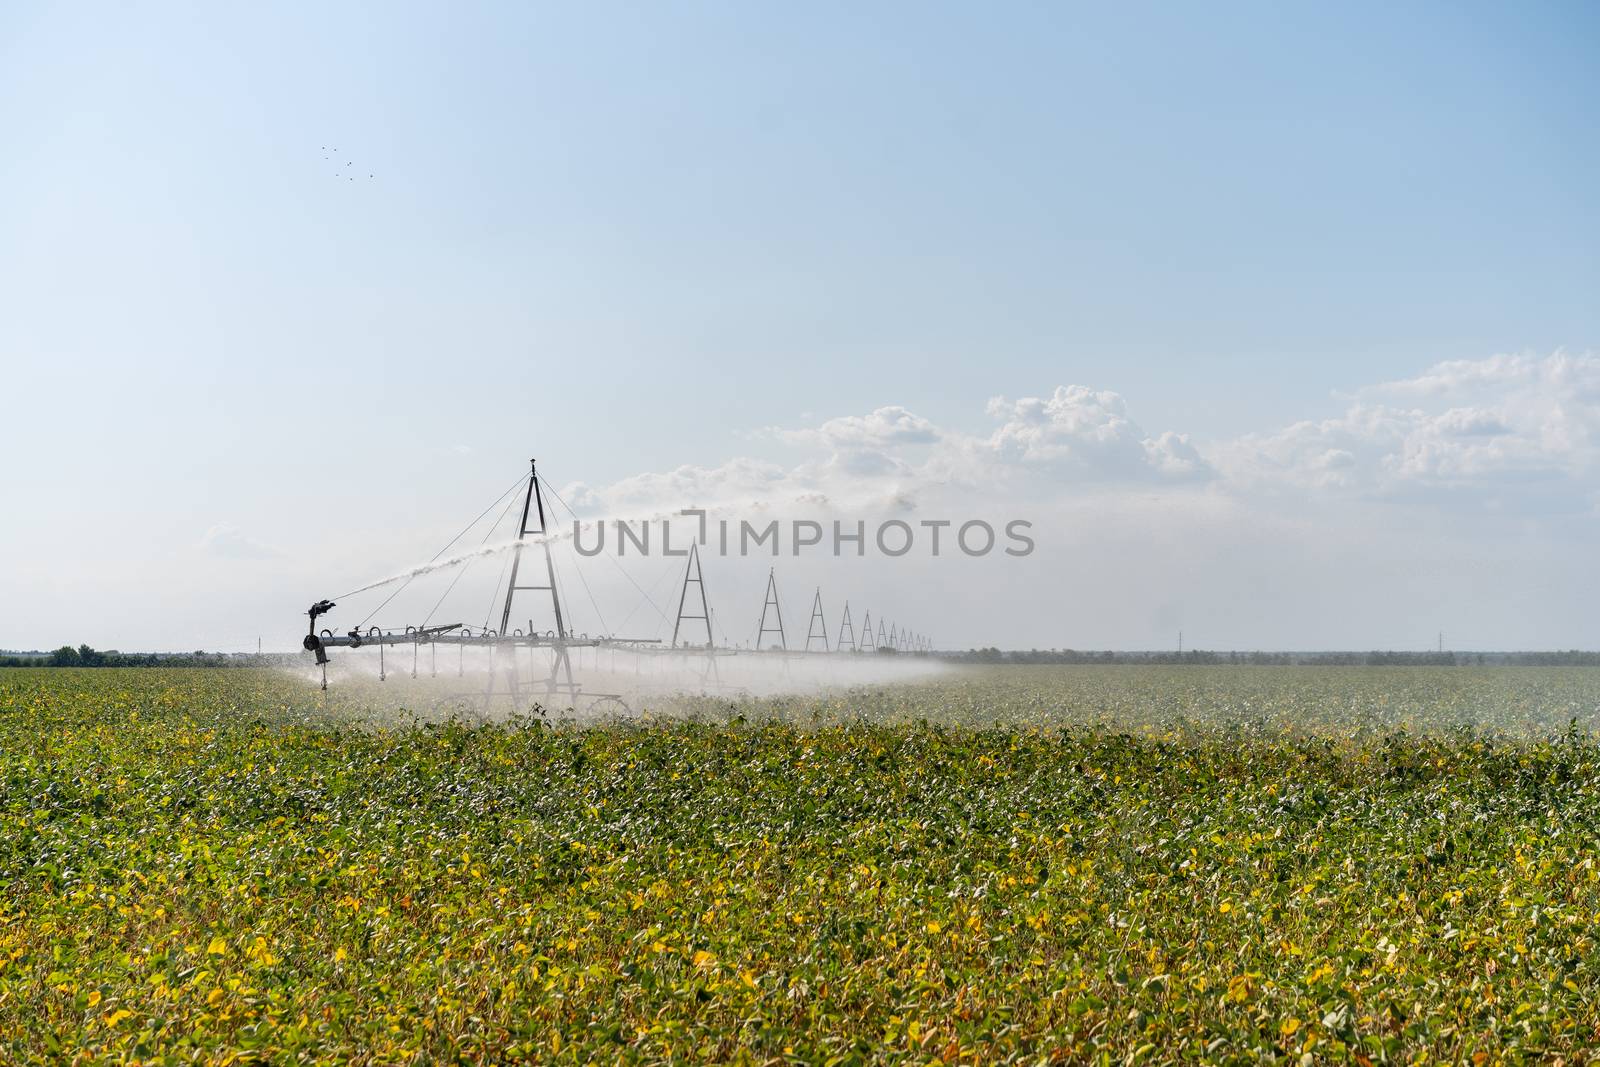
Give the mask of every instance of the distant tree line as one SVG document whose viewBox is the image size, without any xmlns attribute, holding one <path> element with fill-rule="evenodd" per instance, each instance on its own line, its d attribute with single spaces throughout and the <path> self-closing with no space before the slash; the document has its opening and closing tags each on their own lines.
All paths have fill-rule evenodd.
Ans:
<svg viewBox="0 0 1600 1067">
<path fill-rule="evenodd" d="M 940 658 L 958 662 L 1009 664 L 1163 664 L 1287 666 L 1300 665 L 1363 666 L 1600 666 L 1600 652 L 1578 650 L 1529 652 L 1411 652 L 1381 651 L 1359 652 L 1337 651 L 1320 652 L 1208 651 L 1091 651 L 1067 649 L 1004 650 L 989 647 L 940 654 Z"/>
<path fill-rule="evenodd" d="M 1247 665 L 1256 666 L 1600 666 L 1600 652 L 1579 650 L 1528 652 L 1464 652 L 1328 651 L 1324 652 L 1206 651 L 1131 651 L 1055 649 L 1005 650 L 989 647 L 930 654 L 951 662 L 1006 664 Z M 98 650 L 86 644 L 75 647 L 65 645 L 53 651 L 0 652 L 0 668 L 31 667 L 228 667 L 251 666 L 266 662 L 281 666 L 298 658 L 273 653 L 263 658 L 252 653 L 194 652 L 166 653 L 126 653 L 115 650 Z M 889 655 L 895 650 L 879 649 Z"/>
<path fill-rule="evenodd" d="M 226 667 L 252 665 L 258 661 L 254 654 L 197 651 L 177 653 L 126 653 L 115 650 L 97 650 L 86 643 L 76 647 L 64 646 L 49 652 L 14 652 L 0 653 L 0 668 L 15 667 Z"/>
</svg>

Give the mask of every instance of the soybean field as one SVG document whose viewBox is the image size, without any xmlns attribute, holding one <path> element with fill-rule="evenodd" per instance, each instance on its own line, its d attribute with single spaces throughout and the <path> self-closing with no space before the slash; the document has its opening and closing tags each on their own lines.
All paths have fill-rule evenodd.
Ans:
<svg viewBox="0 0 1600 1067">
<path fill-rule="evenodd" d="M 0 677 L 0 1060 L 17 1063 L 817 1063 L 1497 1062 L 1586 1057 L 1599 1040 L 1600 670 L 1543 668 L 960 667 L 918 682 L 789 698 L 683 697 L 599 722 L 542 709 L 494 722 L 442 709 L 382 710 L 269 670 L 5 670 Z"/>
</svg>

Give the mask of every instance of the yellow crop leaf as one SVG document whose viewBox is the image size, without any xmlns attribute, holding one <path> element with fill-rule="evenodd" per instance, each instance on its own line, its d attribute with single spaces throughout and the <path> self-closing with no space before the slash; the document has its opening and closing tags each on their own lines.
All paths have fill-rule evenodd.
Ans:
<svg viewBox="0 0 1600 1067">
<path fill-rule="evenodd" d="M 220 937 L 213 937 L 208 945 L 207 950 L 207 955 L 226 955 L 228 949 L 226 941 Z"/>
</svg>

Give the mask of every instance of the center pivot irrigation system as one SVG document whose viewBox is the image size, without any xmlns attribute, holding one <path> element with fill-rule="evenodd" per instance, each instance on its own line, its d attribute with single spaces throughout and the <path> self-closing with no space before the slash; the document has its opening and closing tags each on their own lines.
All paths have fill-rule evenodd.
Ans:
<svg viewBox="0 0 1600 1067">
<path fill-rule="evenodd" d="M 551 550 L 545 492 L 571 511 L 530 460 L 530 470 L 424 565 L 402 576 L 368 584 L 339 599 L 395 582 L 400 585 L 359 624 L 342 635 L 317 623 L 337 606 L 336 600 L 320 599 L 308 608 L 309 626 L 302 645 L 321 669 L 321 688 L 328 688 L 329 648 L 378 649 L 380 681 L 389 676 L 384 650 L 404 645 L 412 650 L 410 675 L 416 678 L 421 649 L 430 649 L 430 673 L 437 674 L 438 646 L 458 648 L 457 674 L 463 674 L 467 648 L 488 650 L 490 658 L 488 689 L 472 697 L 487 702 L 496 695 L 497 674 L 505 674 L 505 695 L 520 705 L 523 689 L 517 649 L 527 649 L 534 691 L 538 689 L 534 650 L 550 650 L 549 667 L 542 686 L 547 704 L 559 694 L 571 704 L 626 706 L 619 694 L 586 692 L 574 677 L 573 652 L 584 648 L 622 650 L 638 655 L 700 658 L 705 667 L 702 679 L 711 684 L 718 656 L 810 656 L 886 652 L 929 653 L 935 647 L 927 637 L 879 620 L 874 634 L 871 612 L 865 615 L 858 633 L 846 602 L 836 637 L 831 642 L 823 613 L 821 588 L 816 589 L 804 647 L 789 648 L 774 571 L 769 571 L 764 602 L 752 647 L 738 648 L 715 638 L 697 543 L 689 547 L 670 644 L 656 638 L 574 633 L 564 614 L 556 565 Z M 525 483 L 521 515 L 515 540 L 509 544 L 509 581 L 505 581 L 499 628 L 452 623 L 430 626 L 432 612 L 420 623 L 397 628 L 366 624 L 417 576 L 448 567 L 459 569 L 455 579 L 433 607 L 438 610 L 469 561 L 501 550 L 486 547 L 491 527 L 478 551 L 441 559 L 466 533 Z M 548 594 L 553 629 L 537 630 L 530 618 L 525 629 L 512 627 L 519 593 Z M 525 584 L 524 552 L 535 547 L 543 552 L 542 584 Z M 692 630 L 705 626 L 705 643 L 687 642 L 686 622 Z M 623 574 L 652 606 L 648 593 L 623 570 Z M 505 655 L 504 672 L 497 671 L 499 656 Z"/>
</svg>

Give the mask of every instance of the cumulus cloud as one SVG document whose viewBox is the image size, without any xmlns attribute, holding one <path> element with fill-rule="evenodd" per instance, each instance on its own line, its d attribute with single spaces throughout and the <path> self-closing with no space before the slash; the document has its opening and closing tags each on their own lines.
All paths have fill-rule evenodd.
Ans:
<svg viewBox="0 0 1600 1067">
<path fill-rule="evenodd" d="M 791 495 L 796 488 L 792 471 L 778 464 L 747 458 L 735 458 L 714 467 L 684 465 L 664 472 L 642 472 L 606 486 L 591 486 L 585 483 L 573 483 L 563 488 L 561 497 L 576 511 L 587 516 L 644 517 L 662 509 L 715 505 L 743 499 L 766 500 Z"/>
<path fill-rule="evenodd" d="M 1524 501 L 1531 511 L 1547 509 L 1560 493 L 1581 500 L 1600 499 L 1600 358 L 1559 353 L 1549 356 L 1503 355 L 1438 363 L 1411 377 L 1381 382 L 1353 392 L 1340 413 L 1201 444 L 1177 428 L 1148 431 L 1135 420 L 1122 394 L 1083 385 L 1061 385 L 1046 395 L 990 399 L 983 409 L 992 423 L 988 430 L 942 426 L 900 404 L 792 428 L 768 428 L 761 436 L 796 450 L 788 463 L 735 457 L 719 465 L 643 473 L 605 487 L 573 486 L 568 499 L 591 515 L 642 515 L 688 506 L 798 512 L 812 507 L 897 512 L 914 511 L 926 497 L 951 489 L 1031 499 L 1072 491 L 1136 492 L 1179 487 L 1246 500 L 1296 493 L 1457 501 Z"/>
<path fill-rule="evenodd" d="M 928 420 L 898 405 L 879 407 L 865 416 L 846 416 L 830 419 L 815 428 L 788 429 L 774 428 L 773 434 L 783 440 L 805 444 L 820 444 L 833 449 L 879 449 L 904 445 L 933 444 L 941 438 L 941 431 Z"/>
<path fill-rule="evenodd" d="M 1131 419 L 1121 395 L 1074 385 L 1057 388 L 1050 396 L 989 400 L 986 413 L 999 424 L 986 434 L 943 427 L 901 405 L 884 405 L 864 414 L 837 416 L 803 428 L 770 427 L 761 435 L 798 450 L 790 465 L 739 457 L 713 467 L 683 466 L 668 471 L 643 473 L 600 488 L 576 484 L 563 491 L 571 504 L 591 516 L 646 516 L 663 509 L 691 506 L 765 511 L 835 509 L 897 514 L 916 510 L 924 498 L 952 486 L 968 492 L 993 489 L 1019 491 L 1036 481 L 1042 491 L 1072 483 L 1107 485 L 1194 481 L 1212 473 L 1208 462 L 1186 435 L 1171 431 L 1150 435 Z"/>
<path fill-rule="evenodd" d="M 1170 430 L 1152 438 L 1128 417 L 1126 403 L 1120 394 L 1075 385 L 1057 387 L 1049 398 L 1030 397 L 1010 402 L 1002 397 L 990 400 L 986 411 L 1002 423 L 986 441 L 997 461 L 1045 470 L 1067 477 L 1098 481 L 1165 479 L 1206 475 L 1209 466 L 1185 435 Z"/>
<path fill-rule="evenodd" d="M 1227 482 L 1239 491 L 1268 484 L 1313 489 L 1355 490 L 1386 495 L 1439 490 L 1509 492 L 1538 491 L 1557 483 L 1583 488 L 1594 478 L 1600 435 L 1600 358 L 1559 353 L 1540 359 L 1524 355 L 1441 362 L 1411 378 L 1385 382 L 1361 391 L 1342 415 L 1321 420 L 1297 422 L 1276 431 L 1245 435 L 1217 446 L 1214 456 Z"/>
<path fill-rule="evenodd" d="M 1456 360 L 1436 363 L 1421 374 L 1372 386 L 1369 392 L 1405 395 L 1437 396 L 1478 387 L 1501 387 L 1508 383 L 1528 381 L 1538 376 L 1542 362 L 1528 355 L 1498 355 L 1476 360 Z M 1558 352 L 1556 359 L 1562 358 Z"/>
</svg>

